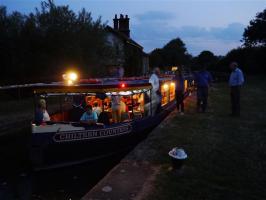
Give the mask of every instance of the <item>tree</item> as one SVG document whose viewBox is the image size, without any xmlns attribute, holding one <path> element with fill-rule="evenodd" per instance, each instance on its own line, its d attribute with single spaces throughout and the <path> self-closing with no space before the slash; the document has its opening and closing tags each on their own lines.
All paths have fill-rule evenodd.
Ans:
<svg viewBox="0 0 266 200">
<path fill-rule="evenodd" d="M 219 59 L 217 58 L 219 57 L 215 56 L 211 51 L 204 50 L 206 51 L 202 51 L 195 59 L 195 63 L 198 68 L 204 67 L 208 69 L 209 70 L 215 70 L 217 64 Z"/>
<path fill-rule="evenodd" d="M 170 68 L 168 67 L 175 66 L 189 65 L 192 58 L 192 56 L 188 53 L 184 43 L 180 38 L 176 38 L 167 43 L 162 49 L 157 49 L 153 50 L 150 54 L 150 63 L 151 67 L 159 67 L 165 70 L 170 70 Z"/>
<path fill-rule="evenodd" d="M 0 6 L 0 64 L 2 73 L 0 73 L 0 82 L 12 84 L 16 83 L 52 81 L 60 80 L 63 72 L 69 67 L 77 69 L 85 77 L 90 77 L 99 75 L 106 70 L 103 67 L 105 62 L 111 59 L 113 50 L 106 42 L 105 24 L 101 22 L 101 18 L 93 20 L 90 13 L 83 9 L 78 13 L 73 12 L 68 6 L 59 6 L 55 5 L 53 0 L 48 0 L 41 3 L 40 8 L 36 8 L 36 11 L 27 15 L 23 15 L 19 12 L 15 12 L 8 14 L 5 7 Z"/>
<path fill-rule="evenodd" d="M 172 40 L 163 47 L 163 53 L 164 65 L 169 66 L 176 66 L 185 65 L 189 63 L 189 57 L 190 57 L 188 53 L 184 43 L 180 38 L 177 38 Z"/>
<path fill-rule="evenodd" d="M 149 57 L 150 61 L 150 66 L 154 67 L 152 68 L 157 67 L 162 67 L 164 65 L 163 56 L 163 50 L 158 48 L 156 49 L 155 49 L 151 52 Z"/>
<path fill-rule="evenodd" d="M 245 73 L 253 73 L 251 74 L 260 73 L 265 73 L 266 71 L 265 58 L 266 47 L 253 47 L 251 48 L 246 47 L 242 48 L 239 48 L 231 50 L 224 58 L 222 62 L 226 69 L 228 70 L 228 65 L 233 61 L 239 62 L 238 63 L 240 67 L 244 72 Z"/>
<path fill-rule="evenodd" d="M 243 36 L 244 44 L 246 47 L 259 46 L 266 46 L 266 9 L 263 9 L 265 10 L 257 14 L 255 19 L 250 21 L 250 22 L 249 26 L 245 29 Z"/>
</svg>

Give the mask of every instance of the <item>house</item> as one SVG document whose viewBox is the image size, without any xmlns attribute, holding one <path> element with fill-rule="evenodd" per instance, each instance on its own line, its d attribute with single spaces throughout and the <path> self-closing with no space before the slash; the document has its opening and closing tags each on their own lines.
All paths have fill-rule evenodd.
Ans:
<svg viewBox="0 0 266 200">
<path fill-rule="evenodd" d="M 112 47 L 114 51 L 115 57 L 109 65 L 113 67 L 123 67 L 125 72 L 125 76 L 137 76 L 142 75 L 147 73 L 149 69 L 149 59 L 148 54 L 143 52 L 143 47 L 132 39 L 130 38 L 129 19 L 128 15 L 122 15 L 122 13 L 118 19 L 116 14 L 113 20 L 113 28 L 109 26 L 106 27 L 107 35 L 107 40 L 108 44 Z"/>
</svg>

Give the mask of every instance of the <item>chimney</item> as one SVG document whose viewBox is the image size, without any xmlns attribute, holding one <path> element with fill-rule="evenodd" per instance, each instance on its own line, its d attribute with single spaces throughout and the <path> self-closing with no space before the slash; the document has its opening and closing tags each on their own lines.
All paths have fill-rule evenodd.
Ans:
<svg viewBox="0 0 266 200">
<path fill-rule="evenodd" d="M 125 17 L 121 14 L 120 13 L 119 26 L 119 31 L 123 33 L 128 37 L 130 37 L 129 22 L 130 18 L 129 20 L 128 15 L 125 15 Z"/>
<path fill-rule="evenodd" d="M 130 31 L 129 26 L 129 22 L 130 18 L 129 20 L 128 15 L 126 15 L 125 20 L 125 33 L 129 38 L 130 36 Z"/>
<path fill-rule="evenodd" d="M 117 18 L 117 14 L 115 14 L 115 18 L 113 20 L 113 25 L 115 30 L 118 30 L 119 28 L 119 19 Z"/>
</svg>

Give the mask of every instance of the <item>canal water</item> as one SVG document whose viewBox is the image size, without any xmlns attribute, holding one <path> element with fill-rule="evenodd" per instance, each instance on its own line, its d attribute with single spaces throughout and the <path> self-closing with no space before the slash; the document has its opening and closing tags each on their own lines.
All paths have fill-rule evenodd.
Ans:
<svg viewBox="0 0 266 200">
<path fill-rule="evenodd" d="M 0 200 L 75 200 L 79 200 L 84 195 L 102 178 L 127 154 L 129 150 L 120 153 L 109 158 L 83 164 L 62 168 L 44 171 L 34 172 L 31 167 L 28 157 L 28 138 L 24 135 L 19 136 L 17 135 L 12 137 L 0 138 Z"/>
</svg>

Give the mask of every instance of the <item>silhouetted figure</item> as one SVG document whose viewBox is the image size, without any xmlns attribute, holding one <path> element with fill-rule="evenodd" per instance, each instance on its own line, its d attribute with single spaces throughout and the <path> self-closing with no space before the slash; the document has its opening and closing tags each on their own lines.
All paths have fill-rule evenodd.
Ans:
<svg viewBox="0 0 266 200">
<path fill-rule="evenodd" d="M 232 71 L 229 80 L 229 85 L 231 90 L 230 94 L 231 98 L 231 108 L 232 112 L 231 115 L 234 116 L 240 116 L 240 89 L 244 82 L 244 77 L 242 71 L 238 68 L 238 64 L 236 62 L 232 62 L 229 66 Z"/>
<path fill-rule="evenodd" d="M 104 112 L 101 112 L 98 118 L 98 123 L 103 123 L 105 125 L 110 125 L 110 118 L 107 112 L 103 111 Z"/>
<path fill-rule="evenodd" d="M 175 94 L 177 110 L 182 116 L 184 113 L 184 101 L 183 103 L 184 97 L 184 79 L 182 73 L 178 70 L 176 70 L 175 78 L 174 78 L 176 86 L 175 84 Z"/>
<path fill-rule="evenodd" d="M 212 81 L 212 77 L 210 73 L 205 69 L 207 68 L 203 68 L 203 69 L 196 73 L 195 75 L 195 79 L 197 86 L 197 111 L 200 112 L 206 112 L 206 110 L 208 102 L 208 93 L 209 87 Z"/>
</svg>

